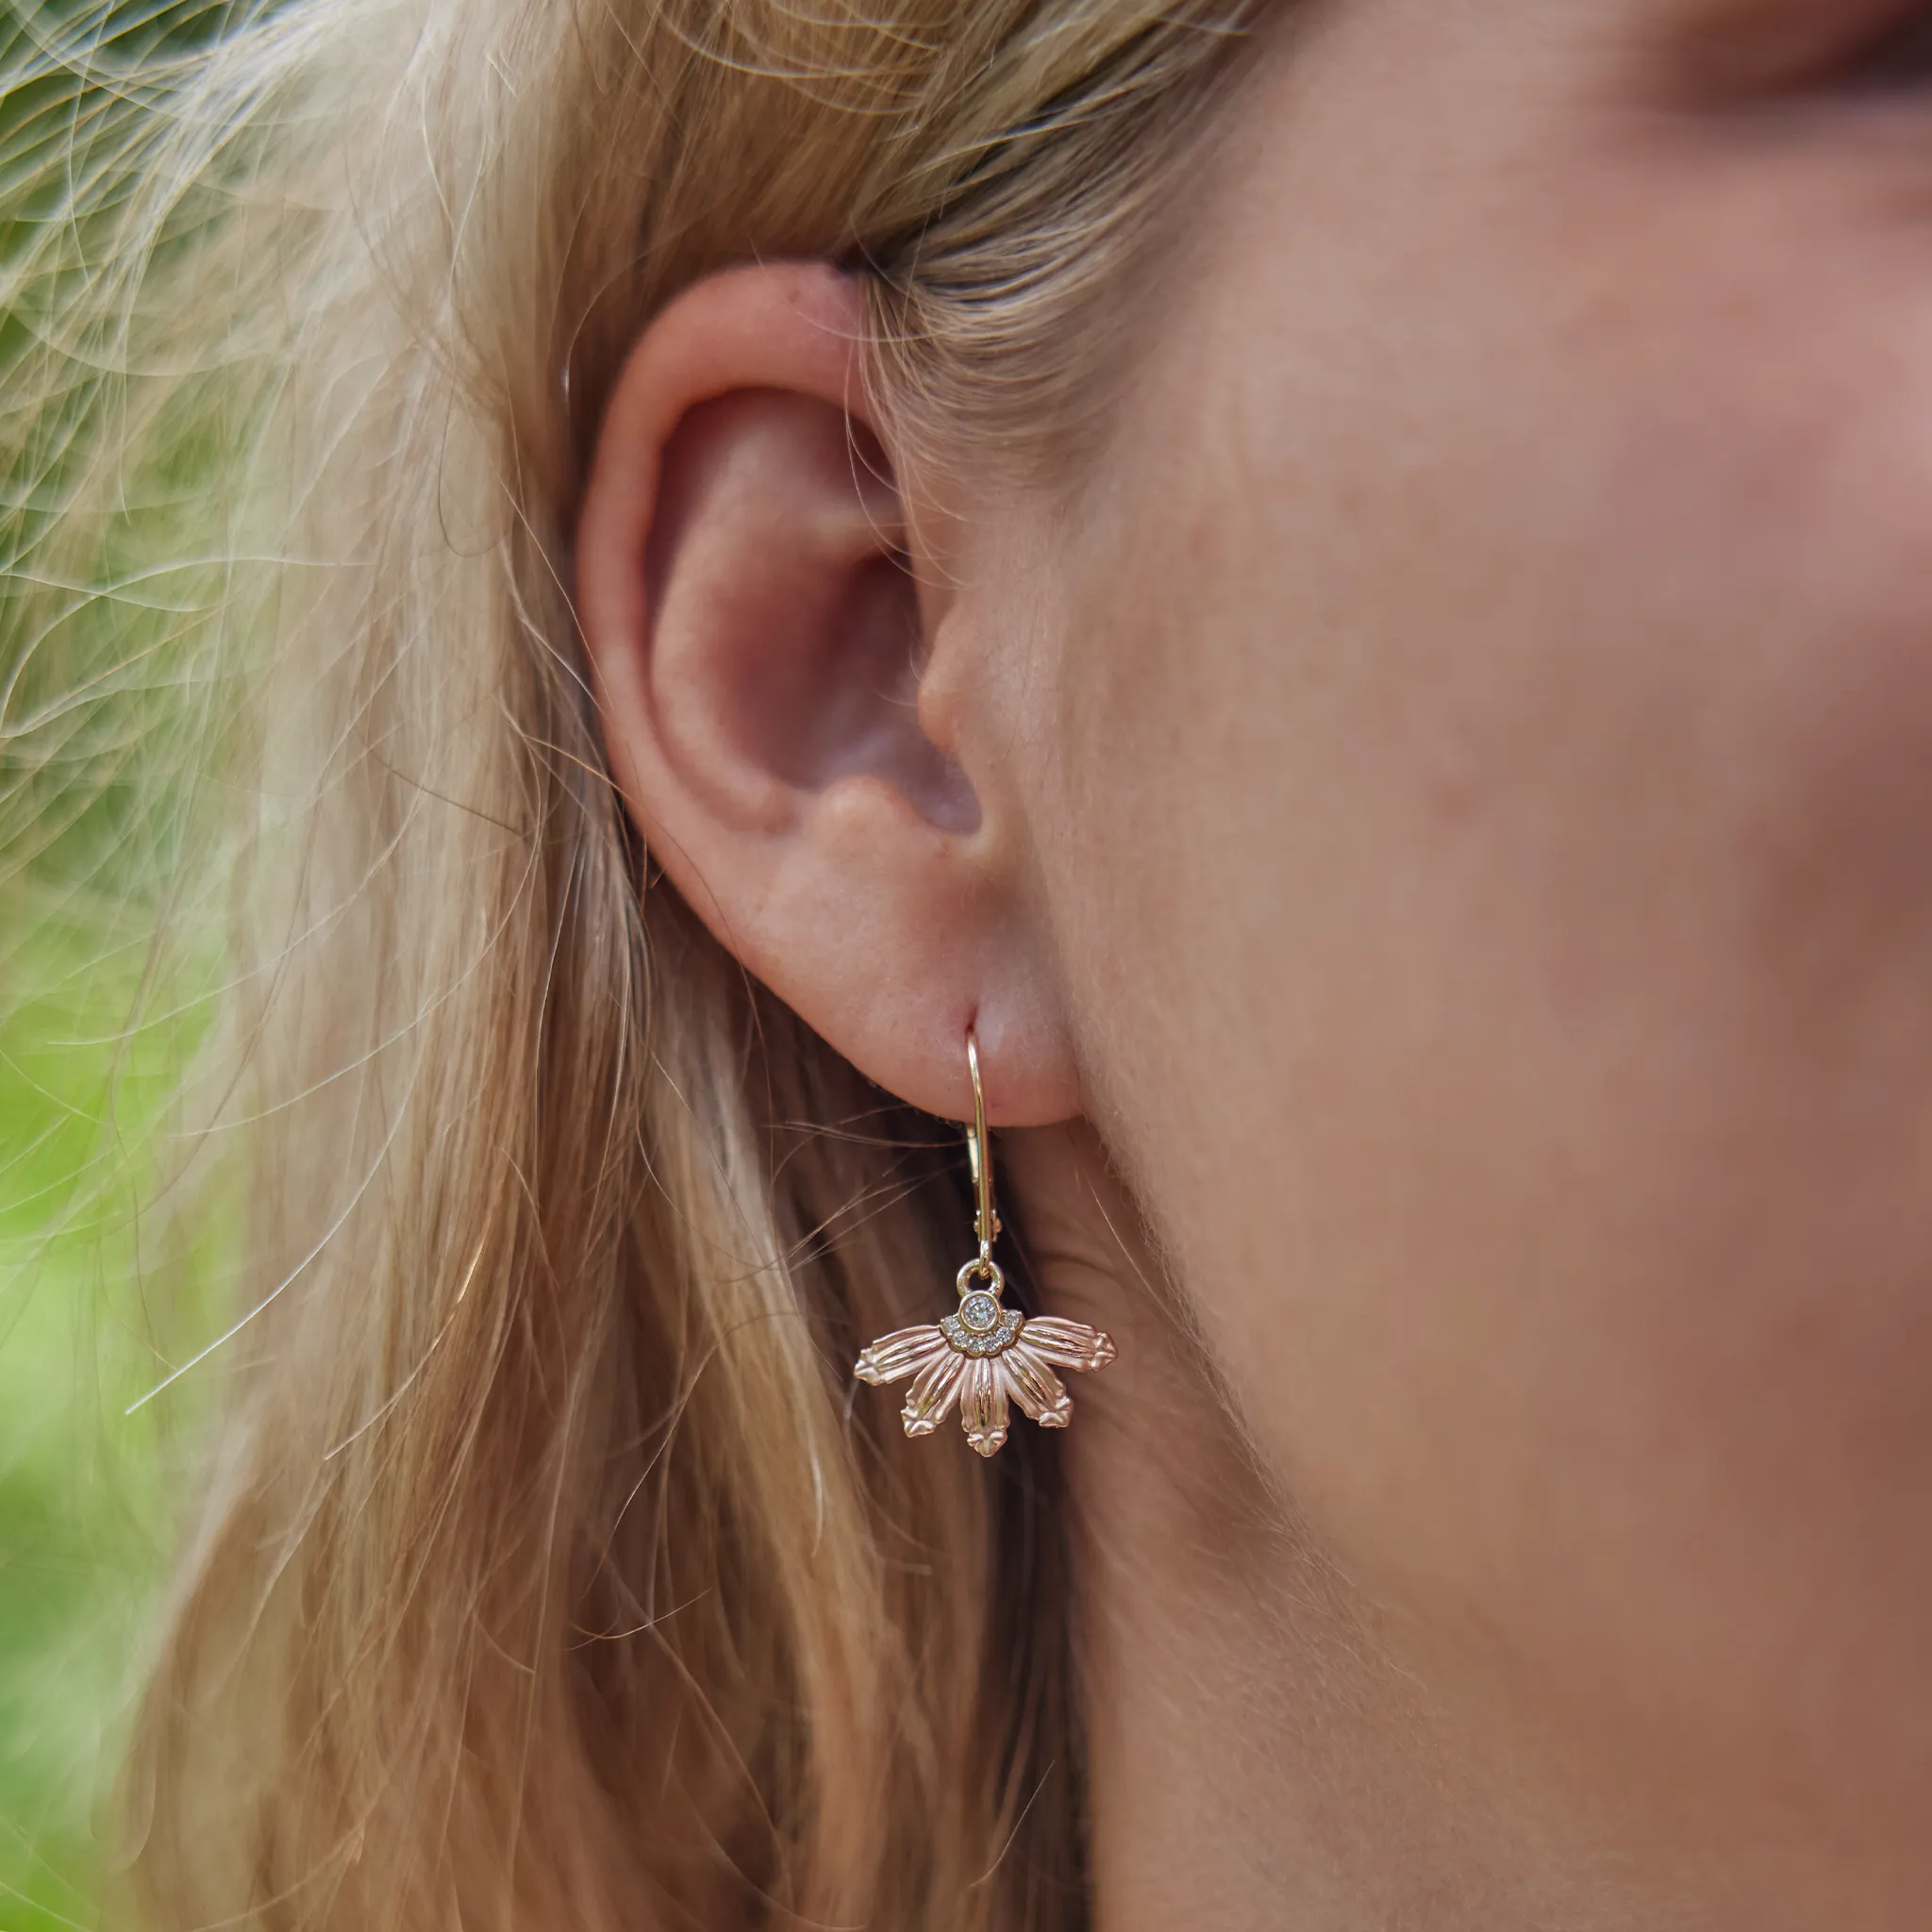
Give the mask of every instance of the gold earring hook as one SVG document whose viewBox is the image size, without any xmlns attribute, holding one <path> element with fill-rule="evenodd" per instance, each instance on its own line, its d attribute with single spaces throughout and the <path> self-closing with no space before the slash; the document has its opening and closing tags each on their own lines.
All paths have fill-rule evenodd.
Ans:
<svg viewBox="0 0 1932 1932">
<path fill-rule="evenodd" d="M 987 1134 L 985 1108 L 975 1032 L 969 1027 L 966 1044 L 974 1100 L 974 1120 L 967 1136 L 970 1160 L 976 1199 L 975 1226 L 982 1262 L 991 1262 L 992 1243 L 1002 1228 L 994 1205 L 992 1166 Z"/>
</svg>

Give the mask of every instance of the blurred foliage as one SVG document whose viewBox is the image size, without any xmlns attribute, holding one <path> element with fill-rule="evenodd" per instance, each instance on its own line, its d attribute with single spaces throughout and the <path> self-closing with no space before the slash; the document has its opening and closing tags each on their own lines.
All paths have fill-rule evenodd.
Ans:
<svg viewBox="0 0 1932 1932">
<path fill-rule="evenodd" d="M 169 1214 L 176 1119 L 171 1104 L 203 1027 L 208 974 L 183 963 L 213 953 L 170 886 L 206 738 L 208 688 L 199 660 L 208 613 L 206 562 L 176 573 L 157 559 L 207 550 L 220 533 L 192 530 L 215 441 L 192 422 L 175 427 L 157 473 L 131 479 L 118 516 L 105 521 L 80 575 L 47 589 L 40 540 L 65 499 L 62 480 L 101 387 L 79 365 L 72 393 L 9 394 L 7 375 L 43 340 L 42 314 L 22 313 L 20 289 L 0 313 L 0 419 L 5 421 L 6 537 L 0 580 L 0 1932 L 96 1925 L 117 1846 L 107 1822 L 126 1713 L 187 1493 L 193 1378 L 164 1401 L 130 1407 L 180 1360 L 214 1266 L 213 1233 L 177 1229 L 174 1247 L 151 1238 Z M 222 27 L 230 8 L 193 0 L 167 6 L 58 0 L 0 11 L 0 261 L 17 262 L 64 209 L 70 169 L 107 119 L 99 71 L 28 58 L 73 26 L 113 65 L 184 49 Z"/>
<path fill-rule="evenodd" d="M 100 1826 L 148 1613 L 176 1523 L 183 1455 L 175 1432 L 181 1414 L 152 1406 L 123 1413 L 158 1374 L 144 1331 L 142 1285 L 134 1270 L 135 1204 L 156 1177 L 157 1128 L 195 1028 L 192 1008 L 127 1033 L 147 946 L 104 944 L 104 931 L 16 890 L 7 909 L 12 938 L 0 972 L 0 1926 L 10 1932 L 96 1924 L 94 1896 L 110 1852 Z"/>
</svg>

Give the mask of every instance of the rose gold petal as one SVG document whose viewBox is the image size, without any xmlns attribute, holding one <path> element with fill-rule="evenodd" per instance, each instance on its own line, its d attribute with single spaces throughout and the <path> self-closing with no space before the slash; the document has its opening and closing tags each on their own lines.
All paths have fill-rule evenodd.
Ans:
<svg viewBox="0 0 1932 1932">
<path fill-rule="evenodd" d="M 967 1359 L 948 1348 L 921 1370 L 909 1390 L 902 1414 L 906 1433 L 913 1438 L 930 1435 L 943 1419 L 958 1397 Z"/>
<path fill-rule="evenodd" d="M 1071 1399 L 1053 1369 L 1024 1339 L 1010 1347 L 995 1363 L 1013 1399 L 1037 1424 L 1052 1428 L 1065 1428 L 1071 1418 Z"/>
<path fill-rule="evenodd" d="M 1008 1439 L 1008 1410 L 1005 1380 L 991 1358 L 973 1358 L 967 1364 L 960 1395 L 962 1424 L 971 1446 L 983 1457 L 993 1456 Z"/>
<path fill-rule="evenodd" d="M 1116 1349 L 1108 1335 L 1088 1325 L 1058 1318 L 1038 1317 L 1026 1321 L 1021 1341 L 1044 1361 L 1082 1372 L 1102 1369 L 1115 1358 Z"/>
<path fill-rule="evenodd" d="M 854 1371 L 858 1377 L 874 1386 L 889 1384 L 920 1371 L 948 1346 L 943 1333 L 938 1326 L 929 1324 L 903 1329 L 874 1341 L 860 1354 Z"/>
</svg>

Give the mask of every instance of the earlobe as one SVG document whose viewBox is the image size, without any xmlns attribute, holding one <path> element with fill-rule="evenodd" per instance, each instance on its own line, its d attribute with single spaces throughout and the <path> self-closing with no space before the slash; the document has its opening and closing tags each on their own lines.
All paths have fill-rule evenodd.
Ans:
<svg viewBox="0 0 1932 1932">
<path fill-rule="evenodd" d="M 997 1124 L 1043 1123 L 1078 1111 L 1078 1090 L 1056 987 L 1021 884 L 1022 828 L 994 772 L 973 772 L 921 727 L 921 685 L 957 611 L 958 588 L 936 596 L 887 439 L 870 420 L 863 380 L 864 309 L 855 282 L 820 264 L 735 270 L 690 290 L 647 328 L 608 404 L 577 537 L 577 601 L 613 775 L 662 869 L 725 946 L 865 1074 L 912 1103 L 958 1119 L 967 1099 L 963 1039 L 976 1029 Z"/>
</svg>

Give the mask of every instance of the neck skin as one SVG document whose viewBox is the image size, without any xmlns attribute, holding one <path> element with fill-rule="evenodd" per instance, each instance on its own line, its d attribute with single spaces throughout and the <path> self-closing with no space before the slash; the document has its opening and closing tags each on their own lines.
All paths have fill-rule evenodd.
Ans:
<svg viewBox="0 0 1932 1932">
<path fill-rule="evenodd" d="M 1457 1795 L 1439 1725 L 1385 1649 L 1374 1612 L 1322 1557 L 1250 1454 L 1091 1129 L 1080 1126 L 1010 1132 L 1002 1138 L 1008 1171 L 1025 1208 L 1025 1244 L 1044 1309 L 1108 1328 L 1121 1352 L 1105 1374 L 1074 1382 L 1076 1414 L 1068 1441 L 1087 1730 L 1096 1932 L 1163 1932 L 1176 1924 L 1307 1932 L 1412 1925 L 1437 1932 L 1548 1927 L 1552 1898 L 1520 1865 L 1502 1885 L 1482 1870 L 1481 1845 L 1509 1842 L 1514 1863 L 1540 1864 L 1521 1828 L 1501 1836 Z M 1555 1922 L 1578 1926 L 1625 1923 L 1599 1898 L 1592 1908 L 1569 1900 Z"/>
<path fill-rule="evenodd" d="M 1095 1932 L 1169 1932 L 1175 1924 L 1248 1932 L 1785 1932 L 1902 1924 L 1873 1858 L 1845 1858 L 1814 1832 L 1710 1831 L 1656 1813 L 1643 1773 L 1606 1784 L 1603 1751 L 1579 1757 L 1511 1724 L 1498 1696 L 1463 1692 L 1453 1718 L 1423 1693 L 1423 1675 L 1441 1686 L 1427 1633 L 1354 1590 L 1252 1447 L 1091 1129 L 1082 1124 L 1004 1134 L 1005 1164 L 1024 1208 L 1024 1240 L 1043 1309 L 1107 1328 L 1120 1352 L 1104 1374 L 1074 1378 L 1074 1424 L 1066 1441 L 1087 1758 Z"/>
</svg>

